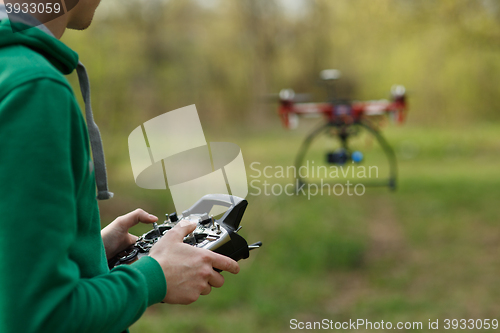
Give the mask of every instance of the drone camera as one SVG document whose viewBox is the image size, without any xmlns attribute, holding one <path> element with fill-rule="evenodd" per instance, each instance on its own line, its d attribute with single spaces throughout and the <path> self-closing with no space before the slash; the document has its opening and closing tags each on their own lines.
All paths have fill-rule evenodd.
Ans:
<svg viewBox="0 0 500 333">
<path fill-rule="evenodd" d="M 355 151 L 349 154 L 346 150 L 342 149 L 337 150 L 339 151 L 327 153 L 327 163 L 332 164 L 343 165 L 349 161 L 350 160 L 355 163 L 360 163 L 363 159 L 363 155 L 364 154 L 359 151 Z"/>
<path fill-rule="evenodd" d="M 342 149 L 341 150 L 334 152 L 327 153 L 327 162 L 330 164 L 334 164 L 343 165 L 348 161 L 349 157 L 346 151 Z"/>
</svg>

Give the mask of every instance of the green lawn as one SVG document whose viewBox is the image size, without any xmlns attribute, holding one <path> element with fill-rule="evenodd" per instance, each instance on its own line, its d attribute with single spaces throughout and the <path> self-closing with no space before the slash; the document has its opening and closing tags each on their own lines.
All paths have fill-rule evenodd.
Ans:
<svg viewBox="0 0 500 333">
<path fill-rule="evenodd" d="M 389 127 L 383 131 L 397 153 L 399 162 L 399 189 L 394 192 L 381 188 L 368 188 L 363 196 L 317 196 L 309 198 L 302 196 L 248 196 L 249 205 L 243 220 L 241 233 L 250 242 L 261 240 L 264 244 L 262 248 L 253 252 L 248 260 L 241 261 L 241 272 L 235 276 L 225 274 L 226 284 L 189 306 L 155 305 L 131 328 L 131 332 L 288 332 L 290 319 L 295 318 L 301 321 L 319 321 L 325 318 L 337 321 L 362 318 L 372 321 L 422 321 L 426 332 L 428 320 L 445 319 L 473 319 L 500 318 L 500 251 L 500 234 L 498 222 L 500 191 L 500 125 L 477 125 L 472 127 L 456 128 Z M 239 144 L 242 149 L 249 177 L 256 174 L 248 167 L 254 162 L 260 162 L 262 166 L 292 165 L 295 153 L 306 131 L 288 132 L 281 129 L 266 132 L 237 134 L 205 133 L 213 141 L 230 141 Z M 171 212 L 173 207 L 167 193 L 137 189 L 132 182 L 129 161 L 124 156 L 122 164 L 110 168 L 117 195 L 116 201 L 100 205 L 104 221 L 139 206 L 158 214 Z M 380 163 L 381 173 L 385 170 L 383 158 L 375 145 L 365 140 L 360 149 L 367 148 L 365 165 Z M 269 179 L 274 183 L 286 184 L 293 179 Z M 320 145 L 312 150 L 324 154 L 325 147 Z M 134 232 L 141 233 L 148 229 L 139 225 Z"/>
</svg>

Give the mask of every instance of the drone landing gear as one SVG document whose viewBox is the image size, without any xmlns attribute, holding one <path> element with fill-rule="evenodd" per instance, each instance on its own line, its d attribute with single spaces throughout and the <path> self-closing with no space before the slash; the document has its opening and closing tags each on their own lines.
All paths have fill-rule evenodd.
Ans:
<svg viewBox="0 0 500 333">
<path fill-rule="evenodd" d="M 297 154 L 295 162 L 295 167 L 297 171 L 296 179 L 296 183 L 299 188 L 308 183 L 316 183 L 313 181 L 308 181 L 300 175 L 300 168 L 304 166 L 304 161 L 306 154 L 314 140 L 321 134 L 336 131 L 336 135 L 340 141 L 342 149 L 338 152 L 327 154 L 328 162 L 336 164 L 342 165 L 350 160 L 357 162 L 356 154 L 362 154 L 358 152 L 351 153 L 348 147 L 348 138 L 352 135 L 358 134 L 356 131 L 350 132 L 347 130 L 355 127 L 362 128 L 369 132 L 375 138 L 386 155 L 389 165 L 389 174 L 387 178 L 382 180 L 371 180 L 359 182 L 366 186 L 377 187 L 387 187 L 391 190 L 395 190 L 397 186 L 397 163 L 394 151 L 379 131 L 368 121 L 364 120 L 349 125 L 340 123 L 330 122 L 322 125 L 313 130 L 306 138 L 303 142 Z"/>
</svg>

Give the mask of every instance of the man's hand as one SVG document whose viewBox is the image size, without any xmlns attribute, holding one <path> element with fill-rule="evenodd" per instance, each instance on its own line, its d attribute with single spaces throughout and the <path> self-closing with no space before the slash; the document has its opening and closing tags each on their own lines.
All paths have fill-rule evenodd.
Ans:
<svg viewBox="0 0 500 333">
<path fill-rule="evenodd" d="M 210 293 L 212 287 L 221 287 L 224 282 L 224 277 L 212 268 L 216 268 L 236 274 L 239 272 L 239 266 L 237 262 L 228 257 L 216 253 L 206 249 L 199 248 L 183 243 L 184 237 L 195 230 L 197 223 L 185 220 L 181 220 L 176 226 L 168 231 L 151 249 L 150 256 L 157 260 L 162 268 L 166 279 L 167 287 L 167 292 L 164 302 L 172 304 L 189 304 L 197 300 L 200 295 L 206 295 Z"/>
<path fill-rule="evenodd" d="M 152 223 L 158 221 L 157 217 L 148 213 L 141 209 L 137 209 L 132 212 L 117 218 L 111 223 L 103 229 L 101 231 L 101 235 L 104 244 L 107 260 L 113 257 L 117 254 L 126 249 L 137 241 L 138 237 L 129 233 L 128 230 L 140 222 L 145 223 Z"/>
</svg>

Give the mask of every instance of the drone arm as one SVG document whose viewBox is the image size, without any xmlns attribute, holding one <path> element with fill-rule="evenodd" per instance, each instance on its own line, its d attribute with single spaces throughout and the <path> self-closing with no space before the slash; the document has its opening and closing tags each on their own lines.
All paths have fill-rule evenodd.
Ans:
<svg viewBox="0 0 500 333">
<path fill-rule="evenodd" d="M 401 124 L 404 120 L 407 107 L 405 99 L 395 100 L 391 101 L 385 100 L 372 101 L 362 102 L 353 102 L 353 114 L 355 118 L 359 118 L 362 116 L 372 116 L 383 115 L 393 113 L 396 117 L 396 121 Z"/>
<path fill-rule="evenodd" d="M 298 123 L 298 116 L 307 117 L 314 117 L 323 115 L 327 117 L 331 114 L 332 109 L 332 105 L 329 103 L 296 103 L 292 101 L 281 100 L 280 106 L 278 111 L 283 124 L 287 128 L 292 129 L 297 127 Z"/>
</svg>

